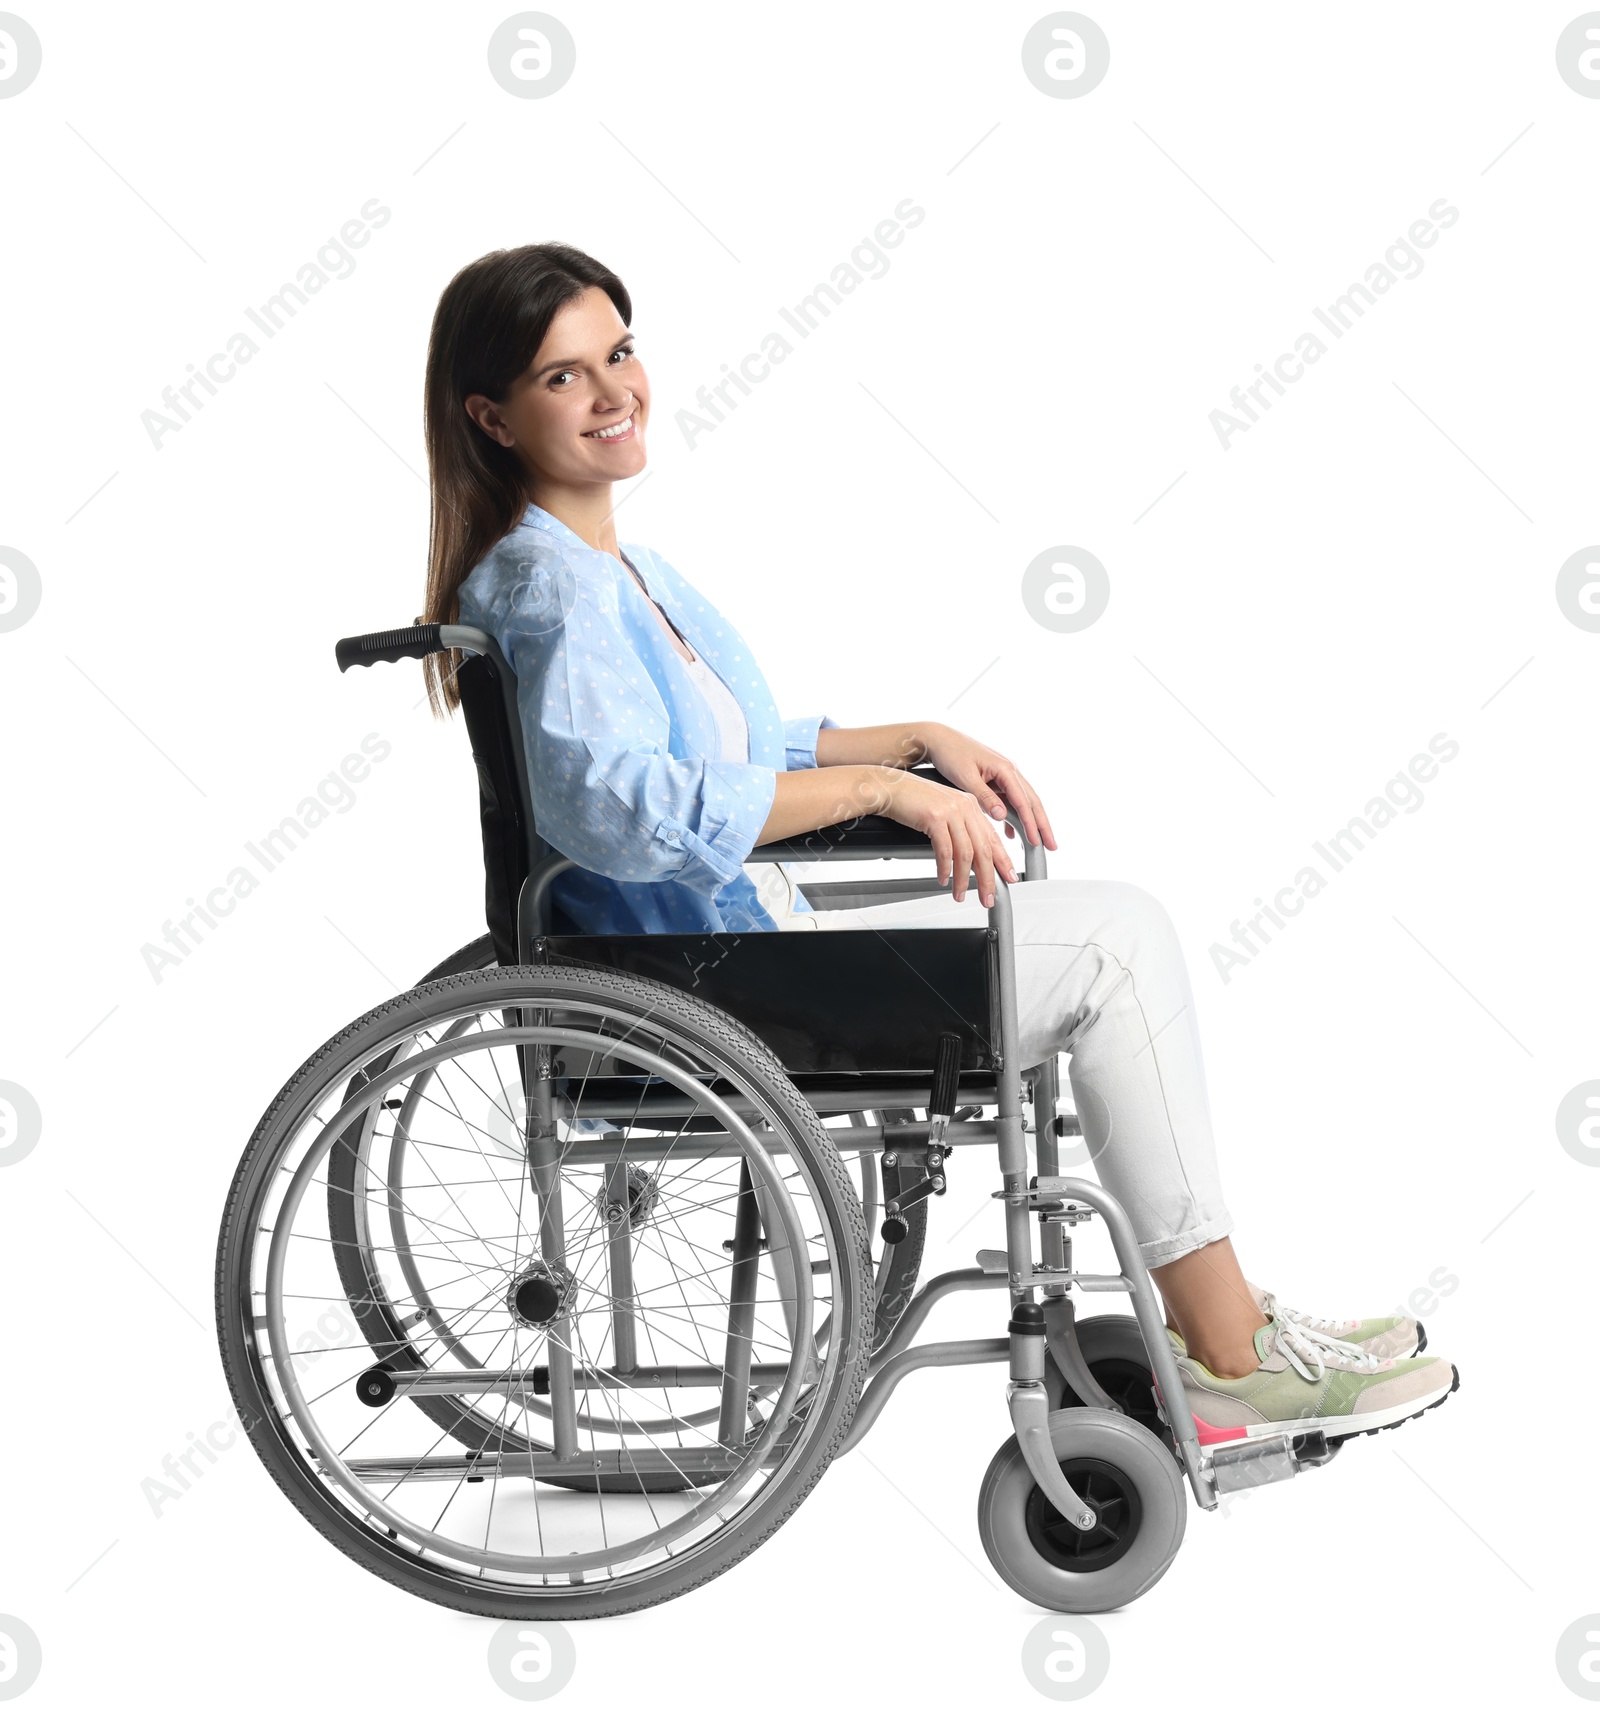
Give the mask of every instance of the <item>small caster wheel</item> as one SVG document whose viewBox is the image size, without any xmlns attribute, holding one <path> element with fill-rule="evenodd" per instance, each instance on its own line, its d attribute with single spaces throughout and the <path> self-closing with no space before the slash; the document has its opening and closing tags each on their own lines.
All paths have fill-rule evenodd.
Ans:
<svg viewBox="0 0 1600 1714">
<path fill-rule="evenodd" d="M 1127 1416 L 1157 1436 L 1171 1450 L 1174 1445 L 1170 1431 L 1158 1414 L 1151 1369 L 1137 1319 L 1123 1315 L 1095 1315 L 1076 1322 L 1076 1330 L 1080 1349 L 1094 1379 Z M 1047 1365 L 1046 1382 L 1053 1408 L 1070 1408 L 1084 1404 L 1060 1375 L 1052 1360 Z"/>
<path fill-rule="evenodd" d="M 1008 1584 L 1026 1599 L 1054 1612 L 1097 1613 L 1125 1605 L 1153 1586 L 1169 1567 L 1183 1539 L 1187 1513 L 1183 1481 L 1174 1458 L 1150 1432 L 1128 1418 L 1101 1410 L 1077 1408 L 1050 1414 L 1051 1443 L 1066 1478 L 1096 1513 L 1096 1524 L 1086 1531 L 1069 1524 L 1038 1489 L 1014 1435 L 998 1450 L 983 1479 L 978 1504 L 980 1536 L 990 1561 Z"/>
<path fill-rule="evenodd" d="M 357 1396 L 363 1404 L 371 1408 L 380 1408 L 391 1401 L 397 1390 L 392 1372 L 386 1364 L 381 1363 L 359 1374 L 355 1382 Z"/>
</svg>

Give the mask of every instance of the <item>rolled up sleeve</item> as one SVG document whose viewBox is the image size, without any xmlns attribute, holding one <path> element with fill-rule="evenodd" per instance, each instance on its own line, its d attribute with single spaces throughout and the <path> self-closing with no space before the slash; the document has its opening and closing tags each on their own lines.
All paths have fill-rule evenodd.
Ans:
<svg viewBox="0 0 1600 1714">
<path fill-rule="evenodd" d="M 656 824 L 653 837 L 671 851 L 681 852 L 686 860 L 671 878 L 698 891 L 712 893 L 739 875 L 770 813 L 776 786 L 776 770 L 744 764 L 698 761 L 673 765 L 694 769 L 701 777 L 698 799 L 699 815 L 694 823 L 670 812 Z M 691 786 L 682 799 L 692 800 L 695 795 Z"/>
<path fill-rule="evenodd" d="M 838 727 L 839 723 L 828 716 L 808 716 L 785 722 L 786 772 L 817 768 L 816 747 L 820 730 Z"/>
</svg>

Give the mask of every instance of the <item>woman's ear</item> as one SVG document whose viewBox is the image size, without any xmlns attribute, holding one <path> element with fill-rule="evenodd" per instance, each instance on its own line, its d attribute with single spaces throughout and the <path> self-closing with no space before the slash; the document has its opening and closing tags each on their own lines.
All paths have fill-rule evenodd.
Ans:
<svg viewBox="0 0 1600 1714">
<path fill-rule="evenodd" d="M 469 416 L 482 431 L 499 444 L 508 448 L 514 445 L 514 437 L 502 417 L 499 406 L 485 395 L 476 393 L 464 399 L 464 408 Z"/>
</svg>

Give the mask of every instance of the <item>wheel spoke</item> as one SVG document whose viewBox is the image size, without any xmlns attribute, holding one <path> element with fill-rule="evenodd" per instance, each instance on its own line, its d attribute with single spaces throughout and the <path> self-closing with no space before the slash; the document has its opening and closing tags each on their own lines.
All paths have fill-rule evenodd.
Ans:
<svg viewBox="0 0 1600 1714">
<path fill-rule="evenodd" d="M 398 1033 L 367 1032 L 356 1058 L 307 1064 L 304 1095 L 285 1105 L 253 1203 L 237 1217 L 232 1289 L 261 1402 L 296 1455 L 290 1474 L 330 1533 L 375 1531 L 431 1575 L 533 1593 L 601 1590 L 616 1577 L 663 1574 L 687 1553 L 720 1552 L 794 1458 L 826 1459 L 835 1436 L 803 1432 L 816 1411 L 841 1409 L 859 1388 L 867 1352 L 827 1333 L 842 1311 L 861 1316 L 858 1204 L 814 1114 L 773 1072 L 754 1076 L 690 999 L 638 1001 L 560 972 L 534 997 L 524 972 L 483 971 L 480 997 L 454 992 L 390 1002 Z M 553 1060 L 555 1102 L 536 1170 L 527 1162 L 526 1075 Z M 574 1457 L 552 1452 L 552 1411 L 566 1397 Z M 591 1105 L 604 1105 L 604 1149 L 589 1123 Z"/>
</svg>

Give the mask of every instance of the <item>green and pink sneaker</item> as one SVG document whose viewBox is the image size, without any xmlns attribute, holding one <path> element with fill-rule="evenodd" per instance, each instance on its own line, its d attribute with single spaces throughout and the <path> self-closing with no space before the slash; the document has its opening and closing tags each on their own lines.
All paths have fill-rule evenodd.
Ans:
<svg viewBox="0 0 1600 1714">
<path fill-rule="evenodd" d="M 1277 1311 L 1285 1320 L 1294 1322 L 1312 1331 L 1361 1348 L 1368 1354 L 1384 1358 L 1405 1359 L 1419 1354 L 1426 1348 L 1426 1333 L 1421 1323 L 1409 1317 L 1392 1317 L 1346 1320 L 1310 1316 L 1280 1304 Z M 1259 1307 L 1266 1313 L 1269 1294 L 1247 1281 Z"/>
<path fill-rule="evenodd" d="M 1187 1399 L 1203 1446 L 1280 1434 L 1288 1430 L 1322 1429 L 1330 1443 L 1394 1426 L 1440 1404 L 1460 1383 L 1454 1365 L 1439 1357 L 1382 1357 L 1285 1317 L 1270 1294 L 1263 1294 L 1268 1323 L 1254 1334 L 1259 1367 L 1241 1378 L 1217 1377 L 1186 1352 L 1177 1334 L 1171 1334 Z"/>
<path fill-rule="evenodd" d="M 1389 1317 L 1358 1320 L 1310 1316 L 1279 1303 L 1276 1312 L 1286 1321 L 1293 1322 L 1313 1332 L 1378 1357 L 1404 1359 L 1420 1354 L 1426 1348 L 1427 1336 L 1421 1323 L 1409 1317 Z M 1266 1314 L 1270 1294 L 1251 1282 L 1245 1281 L 1259 1309 Z M 1182 1339 L 1174 1333 L 1178 1351 L 1183 1352 Z"/>
</svg>

